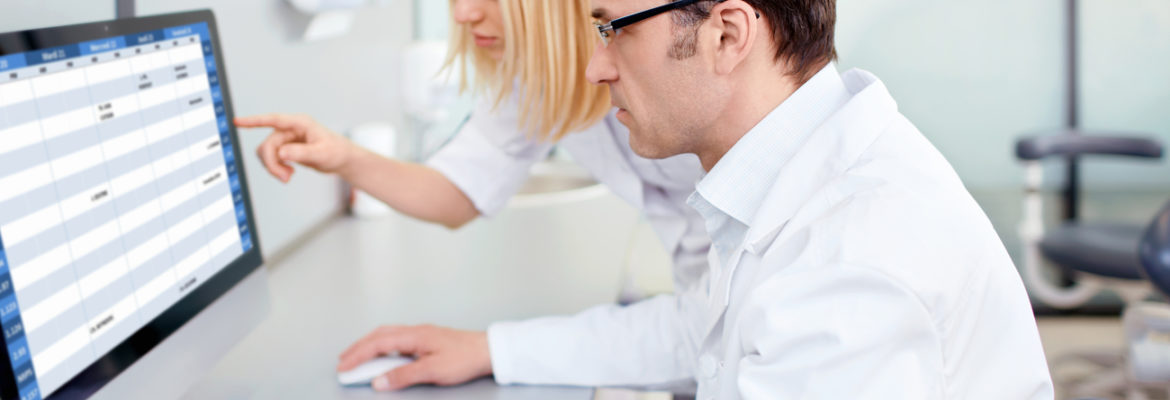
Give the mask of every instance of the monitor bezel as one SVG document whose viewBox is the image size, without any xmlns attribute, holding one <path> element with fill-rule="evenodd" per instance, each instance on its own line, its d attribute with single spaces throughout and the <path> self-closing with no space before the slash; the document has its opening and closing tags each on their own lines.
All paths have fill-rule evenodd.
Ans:
<svg viewBox="0 0 1170 400">
<path fill-rule="evenodd" d="M 262 257 L 241 150 L 242 146 L 234 123 L 234 114 L 224 59 L 215 16 L 210 9 L 27 30 L 0 34 L 0 56 L 74 44 L 92 40 L 135 34 L 179 26 L 200 23 L 207 24 L 222 95 L 225 115 L 229 122 L 229 132 L 247 217 L 247 225 L 252 241 L 252 248 L 141 328 L 117 346 L 102 356 L 48 396 L 42 395 L 45 399 L 68 399 L 89 397 L 142 357 L 262 265 Z M 0 398 L 17 398 L 17 390 L 15 376 L 6 351 L 0 353 Z M 0 343 L 6 340 L 0 334 Z"/>
</svg>

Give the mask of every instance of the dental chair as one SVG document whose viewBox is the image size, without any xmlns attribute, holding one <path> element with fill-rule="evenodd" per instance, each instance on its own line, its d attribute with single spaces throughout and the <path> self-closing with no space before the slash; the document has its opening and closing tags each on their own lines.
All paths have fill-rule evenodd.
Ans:
<svg viewBox="0 0 1170 400">
<path fill-rule="evenodd" d="M 1052 367 L 1079 362 L 1096 368 L 1098 372 L 1070 382 L 1056 382 L 1065 394 L 1078 398 L 1103 395 L 1131 400 L 1148 400 L 1151 392 L 1160 392 L 1161 396 L 1170 396 L 1170 304 L 1146 301 L 1156 288 L 1163 295 L 1170 294 L 1170 201 L 1145 225 L 1078 220 L 1075 212 L 1058 227 L 1045 233 L 1042 220 L 1041 184 L 1043 173 L 1040 161 L 1052 157 L 1072 158 L 1089 155 L 1108 155 L 1160 160 L 1163 151 L 1160 142 L 1144 138 L 1060 134 L 1026 138 L 1017 142 L 1016 156 L 1025 163 L 1027 190 L 1020 233 L 1025 247 L 1024 277 L 1032 296 L 1050 306 L 1061 309 L 1080 307 L 1102 291 L 1111 290 L 1121 297 L 1126 306 L 1123 318 L 1128 347 L 1124 353 L 1113 351 L 1083 352 L 1053 360 Z M 1057 271 L 1073 278 L 1071 286 L 1057 283 L 1043 261 L 1055 266 Z M 1077 208 L 1075 191 L 1066 206 Z"/>
<path fill-rule="evenodd" d="M 1063 131 L 1056 134 L 1040 135 L 1019 140 L 1016 145 L 1016 157 L 1024 163 L 1026 188 L 1020 232 L 1024 253 L 1022 274 L 1031 295 L 1044 304 L 1059 309 L 1073 309 L 1082 306 L 1104 290 L 1113 291 L 1128 304 L 1146 298 L 1150 293 L 1150 286 L 1143 279 L 1137 250 L 1145 227 L 1141 225 L 1099 221 L 1083 221 L 1076 217 L 1077 196 L 1075 189 L 1065 193 L 1066 218 L 1061 225 L 1046 232 L 1043 220 L 1042 186 L 1043 182 L 1043 160 L 1054 158 L 1072 160 L 1085 156 L 1120 156 L 1142 159 L 1161 159 L 1163 152 L 1162 144 L 1155 140 L 1117 135 L 1093 135 Z M 1075 182 L 1065 182 L 1073 188 L 1080 186 Z M 1044 261 L 1048 262 L 1056 268 L 1048 268 Z M 1077 179 L 1074 173 L 1069 180 Z M 1061 282 L 1068 277 L 1071 282 Z"/>
</svg>

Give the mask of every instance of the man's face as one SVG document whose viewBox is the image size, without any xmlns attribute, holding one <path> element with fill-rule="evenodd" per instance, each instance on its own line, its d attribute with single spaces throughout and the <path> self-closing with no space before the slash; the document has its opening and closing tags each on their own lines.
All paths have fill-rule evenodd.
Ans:
<svg viewBox="0 0 1170 400">
<path fill-rule="evenodd" d="M 617 118 L 630 129 L 630 144 L 633 151 L 642 157 L 657 159 L 695 151 L 699 140 L 718 114 L 721 94 L 726 91 L 714 87 L 709 64 L 704 63 L 706 49 L 700 41 L 696 54 L 681 60 L 671 56 L 676 36 L 683 36 L 684 32 L 677 33 L 670 11 L 624 28 L 612 37 L 609 45 L 599 44 L 585 73 L 592 84 L 609 84 L 613 105 L 618 108 Z M 593 0 L 592 7 L 599 23 L 607 23 L 614 19 L 664 4 L 664 0 Z"/>
</svg>

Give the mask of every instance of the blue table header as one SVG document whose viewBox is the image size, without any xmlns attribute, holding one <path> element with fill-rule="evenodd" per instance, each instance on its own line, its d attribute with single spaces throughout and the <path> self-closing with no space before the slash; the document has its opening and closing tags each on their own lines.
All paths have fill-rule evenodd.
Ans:
<svg viewBox="0 0 1170 400">
<path fill-rule="evenodd" d="M 0 56 L 0 71 L 4 71 L 14 69 L 22 68 L 26 66 L 26 61 L 23 53 L 19 54 L 16 54 L 4 56 Z"/>
<path fill-rule="evenodd" d="M 61 61 L 69 58 L 73 58 L 79 56 L 79 48 L 76 44 L 69 46 L 63 46 L 51 48 L 25 53 L 26 57 L 26 61 L 29 66 L 52 62 Z"/>
<path fill-rule="evenodd" d="M 200 34 L 200 40 L 206 42 L 210 37 L 209 30 L 205 22 L 189 25 L 116 37 L 105 38 L 76 44 L 2 56 L 0 56 L 0 72 L 15 69 L 52 62 L 60 61 L 65 59 L 107 52 L 166 40 Z"/>
<path fill-rule="evenodd" d="M 166 39 L 162 30 L 158 31 L 154 31 L 131 35 L 127 35 L 126 38 L 127 43 L 131 46 L 136 46 L 155 42 Z"/>
<path fill-rule="evenodd" d="M 114 38 L 109 38 L 80 43 L 80 54 L 84 56 L 98 53 L 102 53 L 116 50 L 126 48 L 125 37 L 112 37 Z"/>
<path fill-rule="evenodd" d="M 170 39 L 189 36 L 197 34 L 201 36 L 201 41 L 209 40 L 210 35 L 207 25 L 203 23 L 182 26 L 165 29 L 166 39 Z"/>
</svg>

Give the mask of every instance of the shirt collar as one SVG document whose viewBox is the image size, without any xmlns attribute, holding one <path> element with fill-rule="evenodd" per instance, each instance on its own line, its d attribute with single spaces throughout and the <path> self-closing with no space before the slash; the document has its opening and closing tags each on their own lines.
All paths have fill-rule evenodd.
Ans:
<svg viewBox="0 0 1170 400">
<path fill-rule="evenodd" d="M 727 215 L 749 227 L 764 199 L 768 194 L 780 170 L 817 127 L 848 102 L 851 95 L 837 71 L 834 63 L 829 63 L 778 106 L 738 141 L 697 185 L 696 191 L 687 202 L 709 221 L 717 211 Z"/>
</svg>

